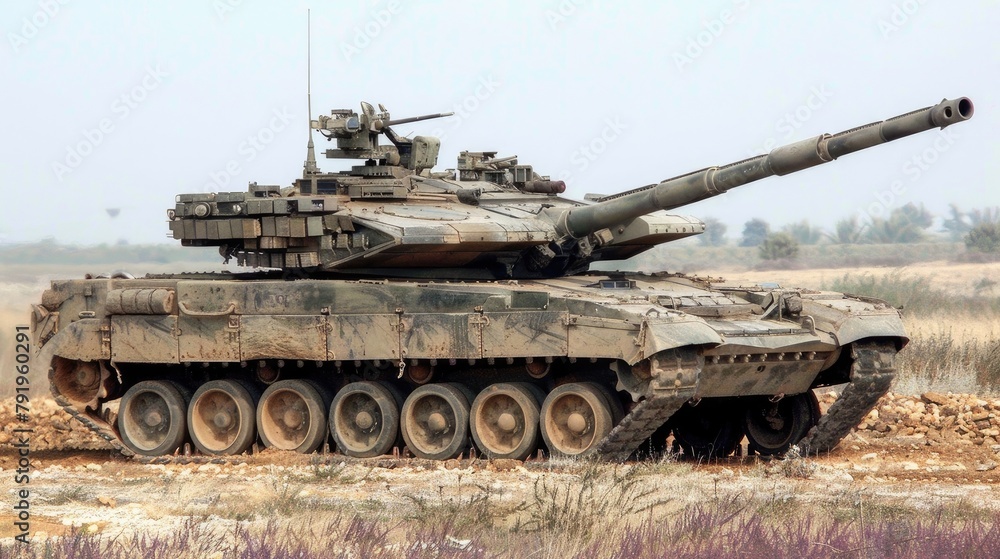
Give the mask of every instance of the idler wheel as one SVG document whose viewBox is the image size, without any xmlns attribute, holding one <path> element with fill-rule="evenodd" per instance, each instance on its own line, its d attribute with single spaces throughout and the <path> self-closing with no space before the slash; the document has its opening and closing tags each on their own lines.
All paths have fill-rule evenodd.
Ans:
<svg viewBox="0 0 1000 559">
<path fill-rule="evenodd" d="M 695 406 L 685 405 L 672 417 L 669 423 L 672 427 L 676 443 L 687 457 L 700 460 L 716 459 L 728 456 L 736 450 L 743 437 L 743 409 L 730 401 L 710 399 L 704 399 Z"/>
<path fill-rule="evenodd" d="M 539 435 L 540 400 L 533 390 L 523 383 L 497 383 L 489 386 L 477 395 L 471 407 L 471 434 L 477 446 L 489 458 L 525 459 L 538 447 Z"/>
<path fill-rule="evenodd" d="M 349 383 L 336 394 L 331 405 L 329 417 L 329 429 L 340 452 L 353 457 L 367 457 L 380 456 L 388 453 L 396 443 L 399 436 L 400 410 L 401 397 L 396 390 L 389 385 L 371 381 Z"/>
<path fill-rule="evenodd" d="M 226 455 L 240 454 L 249 448 L 256 439 L 256 429 L 255 412 L 259 393 L 234 380 L 219 380 L 208 382 L 199 387 L 192 398 L 187 415 L 188 429 L 194 444 L 203 454 Z"/>
<path fill-rule="evenodd" d="M 426 459 L 443 460 L 457 457 L 466 447 L 468 443 L 470 416 L 470 408 L 468 396 L 459 385 L 449 383 L 421 385 L 406 398 L 401 411 L 401 432 L 407 446 L 415 456 Z"/>
<path fill-rule="evenodd" d="M 812 390 L 804 393 L 783 398 L 775 403 L 766 397 L 754 399 L 747 407 L 744 422 L 749 451 L 765 456 L 782 455 L 794 444 L 800 441 L 819 420 L 820 412 L 818 401 Z"/>
<path fill-rule="evenodd" d="M 74 403 L 81 404 L 89 404 L 96 400 L 100 392 L 102 376 L 100 364 L 96 361 L 77 361 L 56 356 L 53 361 L 53 370 L 52 381 L 60 395 Z"/>
<path fill-rule="evenodd" d="M 540 422 L 542 438 L 552 454 L 559 456 L 583 456 L 594 450 L 601 440 L 609 434 L 614 425 L 612 411 L 605 395 L 590 383 L 568 383 L 558 387 L 548 394 L 542 405 Z"/>
<path fill-rule="evenodd" d="M 118 426 L 123 443 L 136 454 L 147 456 L 158 456 L 172 453 L 180 447 L 187 435 L 186 418 L 190 393 L 180 385 L 170 381 L 144 381 L 136 384 L 127 391 L 119 403 Z"/>
<path fill-rule="evenodd" d="M 309 380 L 289 379 L 276 382 L 268 387 L 264 392 L 257 407 L 256 416 L 257 429 L 266 447 L 284 450 L 293 450 L 300 453 L 310 453 L 316 450 L 327 437 L 327 422 L 326 411 L 328 407 L 321 388 Z"/>
</svg>

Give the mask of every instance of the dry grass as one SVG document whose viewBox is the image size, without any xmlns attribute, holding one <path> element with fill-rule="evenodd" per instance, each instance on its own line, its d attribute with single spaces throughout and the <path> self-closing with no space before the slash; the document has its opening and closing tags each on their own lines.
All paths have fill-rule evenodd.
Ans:
<svg viewBox="0 0 1000 559">
<path fill-rule="evenodd" d="M 83 528 L 62 537 L 38 538 L 29 546 L 0 546 L 0 558 L 60 558 L 97 559 L 178 557 L 245 558 L 296 557 L 307 559 L 326 557 L 418 558 L 423 557 L 571 557 L 586 558 L 625 557 L 832 557 L 993 557 L 1000 517 L 965 501 L 919 512 L 895 502 L 875 500 L 862 492 L 847 490 L 840 499 L 821 505 L 806 504 L 795 495 L 730 492 L 674 510 L 668 515 L 651 515 L 629 522 L 610 507 L 628 503 L 589 506 L 582 510 L 565 505 L 563 494 L 580 485 L 552 478 L 554 491 L 535 492 L 540 510 L 552 511 L 554 523 L 532 531 L 501 527 L 506 508 L 483 509 L 488 514 L 455 524 L 455 517 L 439 517 L 434 509 L 422 510 L 418 517 L 386 516 L 350 513 L 348 509 L 321 511 L 302 502 L 289 511 L 290 519 L 272 517 L 263 522 L 192 514 L 178 529 L 152 534 L 90 534 Z M 615 477 L 608 491 L 629 495 L 632 481 L 625 477 Z M 606 476 L 612 468 L 604 466 L 597 475 Z"/>
<path fill-rule="evenodd" d="M 846 275 L 856 278 L 869 276 L 877 280 L 888 277 L 895 277 L 898 283 L 908 280 L 925 280 L 930 287 L 958 297 L 982 296 L 995 298 L 1000 297 L 1000 284 L 990 284 L 1000 278 L 1000 263 L 967 264 L 941 261 L 915 263 L 902 267 L 817 268 L 794 270 L 751 271 L 744 267 L 720 266 L 711 271 L 712 275 L 721 276 L 731 281 L 739 280 L 754 281 L 772 281 L 788 287 L 829 288 Z"/>
<path fill-rule="evenodd" d="M 930 390 L 942 392 L 971 393 L 990 395 L 1000 392 L 1000 316 L 995 312 L 980 316 L 965 312 L 958 314 L 939 312 L 924 316 L 908 316 L 904 318 L 912 342 L 899 354 L 899 375 L 894 391 L 906 394 L 917 394 Z"/>
</svg>

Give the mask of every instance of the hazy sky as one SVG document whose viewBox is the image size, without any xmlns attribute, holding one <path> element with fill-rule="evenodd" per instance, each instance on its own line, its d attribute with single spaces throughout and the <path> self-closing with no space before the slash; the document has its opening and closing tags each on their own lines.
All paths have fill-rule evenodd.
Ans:
<svg viewBox="0 0 1000 559">
<path fill-rule="evenodd" d="M 567 182 L 572 197 L 633 188 L 692 170 L 742 159 L 781 144 L 882 119 L 963 95 L 975 102 L 976 117 L 941 134 L 931 131 L 797 174 L 768 179 L 685 209 L 681 213 L 722 219 L 736 236 L 747 218 L 762 217 L 777 226 L 804 218 L 828 228 L 841 217 L 879 215 L 912 201 L 942 215 L 952 201 L 966 209 L 1000 205 L 1000 11 L 997 1 L 952 2 L 907 0 L 636 2 L 571 0 L 520 2 L 398 1 L 348 2 L 233 0 L 93 3 L 76 0 L 6 0 L 1 17 L 4 121 L 0 175 L 4 196 L 0 226 L 2 244 L 52 238 L 65 243 L 168 242 L 165 212 L 178 192 L 245 190 L 248 182 L 286 185 L 301 173 L 307 133 L 306 86 L 306 9 L 312 8 L 313 116 L 337 108 L 357 108 L 360 100 L 384 104 L 395 117 L 455 110 L 456 117 L 399 127 L 406 134 L 437 134 L 443 137 L 438 169 L 453 167 L 459 150 L 494 150 Z M 320 159 L 321 170 L 339 170 L 349 163 Z M 317 136 L 319 151 L 329 145 Z"/>
</svg>

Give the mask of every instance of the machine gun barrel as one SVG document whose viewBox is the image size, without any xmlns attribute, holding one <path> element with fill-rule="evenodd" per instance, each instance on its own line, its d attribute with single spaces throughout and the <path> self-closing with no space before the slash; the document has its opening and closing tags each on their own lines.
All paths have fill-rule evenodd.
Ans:
<svg viewBox="0 0 1000 559">
<path fill-rule="evenodd" d="M 720 167 L 712 167 L 663 181 L 657 184 L 605 197 L 591 205 L 577 207 L 554 215 L 557 230 L 560 235 L 578 238 L 618 224 L 627 224 L 637 217 L 660 210 L 668 210 L 696 202 L 725 192 L 736 187 L 774 175 L 785 175 L 831 161 L 841 156 L 917 133 L 947 126 L 970 119 L 975 110 L 970 99 L 962 97 L 954 100 L 944 100 L 936 105 L 832 135 L 825 134 L 776 148 L 768 153 Z"/>
<path fill-rule="evenodd" d="M 383 123 L 383 126 L 388 126 L 404 124 L 426 120 L 446 117 L 454 115 L 454 112 L 449 112 L 445 113 L 439 113 L 396 119 L 392 119 Z"/>
</svg>

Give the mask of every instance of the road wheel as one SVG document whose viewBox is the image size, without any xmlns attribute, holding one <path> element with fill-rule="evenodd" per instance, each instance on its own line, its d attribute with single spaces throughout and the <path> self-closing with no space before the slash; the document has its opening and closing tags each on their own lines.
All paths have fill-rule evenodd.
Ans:
<svg viewBox="0 0 1000 559">
<path fill-rule="evenodd" d="M 460 388 L 449 383 L 423 385 L 414 390 L 404 402 L 401 413 L 401 431 L 407 446 L 414 455 L 420 458 L 440 460 L 455 458 L 465 449 L 468 443 L 470 407 L 467 397 Z"/>
<path fill-rule="evenodd" d="M 326 411 L 328 406 L 324 399 L 322 389 L 309 380 L 290 379 L 276 382 L 266 389 L 259 402 L 256 413 L 257 427 L 265 446 L 285 450 L 293 450 L 300 453 L 310 453 L 316 450 L 327 437 L 327 424 Z"/>
<path fill-rule="evenodd" d="M 539 423 L 540 403 L 533 391 L 523 383 L 498 383 L 489 386 L 477 395 L 471 407 L 471 433 L 476 444 L 488 458 L 500 458 L 522 460 L 526 458 L 537 448 L 539 437 Z"/>
<path fill-rule="evenodd" d="M 560 456 L 582 456 L 592 451 L 614 426 L 612 412 L 604 394 L 588 383 L 568 383 L 558 387 L 548 394 L 541 407 L 541 433 L 545 443 L 552 454 Z"/>
<path fill-rule="evenodd" d="M 782 455 L 794 444 L 801 440 L 820 419 L 819 401 L 811 390 L 801 394 L 785 397 L 775 403 L 768 398 L 756 398 L 747 408 L 745 415 L 745 427 L 749 451 L 765 456 Z"/>
<path fill-rule="evenodd" d="M 199 387 L 189 404 L 187 416 L 188 429 L 193 443 L 202 453 L 216 455 L 230 455 L 242 453 L 250 447 L 256 439 L 256 429 L 255 412 L 259 394 L 236 380 L 218 380 L 208 382 Z"/>
<path fill-rule="evenodd" d="M 733 453 L 738 447 L 743 437 L 743 409 L 734 405 L 731 401 L 725 401 L 705 399 L 695 406 L 685 405 L 670 419 L 676 443 L 687 457 L 702 460 L 723 458 Z"/>
<path fill-rule="evenodd" d="M 617 425 L 624 418 L 625 412 L 621 400 L 616 393 L 604 385 L 596 382 L 588 382 L 584 384 L 592 387 L 600 393 L 605 399 L 608 405 L 612 415 L 613 425 Z"/>
<path fill-rule="evenodd" d="M 120 402 L 118 418 L 119 430 L 124 444 L 138 455 L 157 456 L 173 453 L 180 447 L 187 434 L 186 421 L 187 403 L 190 393 L 180 385 L 170 381 L 144 381 L 136 384 L 127 391 Z"/>
<path fill-rule="evenodd" d="M 380 456 L 388 453 L 396 442 L 399 434 L 400 415 L 399 406 L 400 397 L 393 387 L 377 382 L 363 381 L 349 384 L 340 390 L 334 398 L 330 409 L 329 420 L 329 428 L 340 452 L 353 457 L 367 457 Z"/>
</svg>

